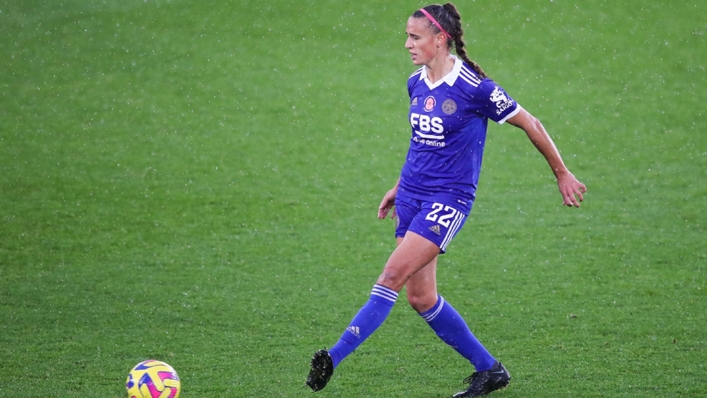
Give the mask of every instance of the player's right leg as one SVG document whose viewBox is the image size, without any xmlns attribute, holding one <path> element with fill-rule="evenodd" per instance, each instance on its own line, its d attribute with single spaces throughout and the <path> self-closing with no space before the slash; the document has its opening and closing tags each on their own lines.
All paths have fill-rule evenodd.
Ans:
<svg viewBox="0 0 707 398">
<path fill-rule="evenodd" d="M 386 319 L 397 299 L 398 293 L 414 273 L 438 255 L 440 249 L 428 240 L 414 233 L 408 233 L 401 243 L 391 255 L 377 283 L 373 288 L 369 299 L 358 312 L 335 345 L 329 350 L 319 350 L 312 359 L 311 368 L 306 383 L 314 391 L 319 391 L 327 384 L 334 370 L 343 360 L 366 340 Z"/>
</svg>

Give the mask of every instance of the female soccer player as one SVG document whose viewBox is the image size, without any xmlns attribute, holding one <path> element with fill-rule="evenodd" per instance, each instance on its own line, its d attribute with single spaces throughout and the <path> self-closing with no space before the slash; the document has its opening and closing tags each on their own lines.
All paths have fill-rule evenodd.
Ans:
<svg viewBox="0 0 707 398">
<path fill-rule="evenodd" d="M 438 257 L 463 225 L 472 207 L 479 175 L 489 118 L 500 124 L 507 122 L 522 129 L 547 161 L 557 179 L 559 189 L 565 206 L 579 207 L 586 189 L 565 166 L 556 147 L 540 122 L 518 104 L 498 85 L 487 77 L 479 65 L 469 59 L 466 52 L 460 15 L 453 3 L 430 5 L 413 13 L 406 25 L 407 39 L 405 45 L 415 65 L 422 66 L 407 79 L 410 98 L 409 120 L 412 132 L 409 150 L 398 181 L 385 195 L 378 209 L 378 217 L 384 219 L 395 205 L 391 216 L 398 219 L 396 230 L 397 247 L 389 258 L 373 289 L 369 300 L 359 311 L 336 344 L 329 350 L 320 350 L 314 354 L 306 384 L 315 392 L 325 387 L 337 366 L 382 324 L 390 312 L 402 287 L 407 285 L 407 299 L 410 304 L 444 342 L 451 346 L 474 366 L 475 372 L 465 380 L 470 386 L 453 397 L 471 397 L 483 395 L 507 386 L 511 377 L 503 365 L 474 336 L 458 312 L 437 292 L 436 273 Z M 453 45 L 457 55 L 450 54 Z"/>
</svg>

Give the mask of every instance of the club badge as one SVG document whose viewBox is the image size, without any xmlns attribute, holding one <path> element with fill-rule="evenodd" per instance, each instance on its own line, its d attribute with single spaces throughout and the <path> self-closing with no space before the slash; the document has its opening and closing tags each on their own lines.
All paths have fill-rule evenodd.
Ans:
<svg viewBox="0 0 707 398">
<path fill-rule="evenodd" d="M 452 99 L 447 99 L 443 102 L 442 107 L 442 111 L 447 115 L 451 115 L 455 113 L 457 109 L 457 105 L 455 101 Z"/>
</svg>

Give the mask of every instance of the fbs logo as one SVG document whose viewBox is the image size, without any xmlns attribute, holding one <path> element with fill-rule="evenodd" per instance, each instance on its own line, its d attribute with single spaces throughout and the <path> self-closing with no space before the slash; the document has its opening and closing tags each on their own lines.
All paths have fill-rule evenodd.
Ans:
<svg viewBox="0 0 707 398">
<path fill-rule="evenodd" d="M 429 228 L 429 230 L 433 232 L 439 236 L 441 235 L 440 228 L 440 226 L 436 224 Z"/>
<path fill-rule="evenodd" d="M 358 326 L 350 326 L 347 328 L 347 332 L 348 331 L 354 335 L 355 337 L 360 338 L 360 330 Z"/>
</svg>

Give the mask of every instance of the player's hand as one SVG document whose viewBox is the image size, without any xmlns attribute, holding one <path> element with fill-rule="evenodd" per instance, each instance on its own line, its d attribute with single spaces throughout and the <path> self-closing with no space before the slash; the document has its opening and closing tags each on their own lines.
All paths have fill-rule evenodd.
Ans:
<svg viewBox="0 0 707 398">
<path fill-rule="evenodd" d="M 563 205 L 570 207 L 580 207 L 580 203 L 584 200 L 583 195 L 587 190 L 586 186 L 582 183 L 578 181 L 572 173 L 568 172 L 565 174 L 558 176 L 558 187 L 563 199 Z"/>
<path fill-rule="evenodd" d="M 397 192 L 397 185 L 396 188 L 389 190 L 385 195 L 380 204 L 378 211 L 378 219 L 385 219 L 388 214 L 392 208 L 391 218 L 393 219 L 397 216 L 394 207 L 395 199 Z"/>
</svg>

